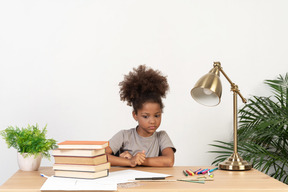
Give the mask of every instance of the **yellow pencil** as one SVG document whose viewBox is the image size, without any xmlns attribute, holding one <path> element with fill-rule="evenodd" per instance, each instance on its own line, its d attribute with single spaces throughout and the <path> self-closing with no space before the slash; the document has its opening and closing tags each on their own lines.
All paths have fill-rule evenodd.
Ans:
<svg viewBox="0 0 288 192">
<path fill-rule="evenodd" d="M 190 169 L 188 171 L 190 172 L 192 176 L 194 176 L 194 172 Z"/>
</svg>

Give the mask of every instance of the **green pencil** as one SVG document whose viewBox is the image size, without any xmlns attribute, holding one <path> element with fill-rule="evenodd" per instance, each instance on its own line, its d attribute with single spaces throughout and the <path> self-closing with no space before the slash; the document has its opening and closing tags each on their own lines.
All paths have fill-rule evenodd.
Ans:
<svg viewBox="0 0 288 192">
<path fill-rule="evenodd" d="M 184 169 L 183 171 L 184 175 L 187 176 L 188 176 L 188 174 Z"/>
<path fill-rule="evenodd" d="M 204 180 L 200 181 L 190 180 L 183 180 L 179 179 L 176 181 L 182 181 L 187 182 L 198 183 L 205 184 L 205 181 Z"/>
</svg>

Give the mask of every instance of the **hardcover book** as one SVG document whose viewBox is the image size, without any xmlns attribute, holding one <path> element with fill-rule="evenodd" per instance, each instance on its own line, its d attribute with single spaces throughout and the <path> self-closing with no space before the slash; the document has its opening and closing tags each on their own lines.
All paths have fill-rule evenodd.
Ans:
<svg viewBox="0 0 288 192">
<path fill-rule="evenodd" d="M 108 169 L 106 170 L 110 169 L 110 163 L 108 162 L 106 163 L 105 163 L 97 165 L 83 165 L 67 164 L 54 164 L 53 167 L 54 170 L 61 170 L 74 171 L 91 172 L 95 172 L 104 170 Z"/>
<path fill-rule="evenodd" d="M 110 144 L 109 143 L 108 141 L 63 141 L 65 142 L 58 143 L 59 148 L 57 149 L 101 149 L 106 147 Z"/>
<path fill-rule="evenodd" d="M 59 149 L 52 150 L 52 155 L 55 156 L 76 156 L 91 157 L 100 155 L 105 154 L 105 150 L 104 148 L 102 149 L 61 149 L 63 150 Z"/>
<path fill-rule="evenodd" d="M 102 164 L 108 162 L 107 160 L 107 156 L 104 154 L 105 155 L 101 155 L 93 157 L 86 157 L 68 156 L 54 156 L 55 164 L 69 164 L 86 165 L 95 165 Z"/>
<path fill-rule="evenodd" d="M 57 177 L 61 177 L 78 178 L 92 179 L 108 176 L 109 172 L 109 170 L 104 170 L 96 172 L 87 172 L 73 171 L 69 171 L 55 170 L 54 173 L 55 171 L 55 176 Z"/>
</svg>

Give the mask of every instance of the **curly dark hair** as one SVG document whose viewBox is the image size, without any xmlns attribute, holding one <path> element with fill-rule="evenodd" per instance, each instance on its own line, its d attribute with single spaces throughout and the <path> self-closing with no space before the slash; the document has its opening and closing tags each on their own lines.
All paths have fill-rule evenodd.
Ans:
<svg viewBox="0 0 288 192">
<path fill-rule="evenodd" d="M 158 103 L 160 106 L 161 110 L 163 110 L 164 106 L 161 99 L 166 97 L 166 94 L 169 89 L 169 87 L 166 76 L 163 76 L 160 71 L 149 68 L 145 65 L 141 65 L 137 68 L 133 68 L 133 71 L 129 72 L 129 74 L 124 76 L 124 80 L 119 83 L 120 89 L 119 94 L 120 92 L 120 99 L 123 101 L 127 101 L 127 105 L 132 106 L 135 113 L 137 114 L 137 110 L 142 108 L 142 106 L 145 102 L 149 102 Z"/>
</svg>

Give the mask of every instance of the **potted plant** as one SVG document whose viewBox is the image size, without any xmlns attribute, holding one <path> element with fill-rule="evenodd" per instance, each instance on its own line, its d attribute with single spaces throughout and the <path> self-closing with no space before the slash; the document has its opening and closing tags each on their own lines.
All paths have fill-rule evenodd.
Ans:
<svg viewBox="0 0 288 192">
<path fill-rule="evenodd" d="M 16 149 L 18 153 L 18 164 L 20 169 L 24 171 L 33 171 L 38 170 L 41 162 L 42 157 L 50 158 L 49 150 L 53 149 L 57 147 L 55 139 L 46 139 L 47 129 L 46 131 L 47 124 L 43 129 L 39 129 L 38 124 L 31 126 L 29 124 L 27 128 L 22 128 L 14 127 L 10 126 L 4 130 L 0 131 L 0 134 L 6 142 L 8 146 L 8 148 L 12 147 Z"/>
<path fill-rule="evenodd" d="M 251 162 L 255 168 L 267 174 L 269 173 L 272 177 L 288 184 L 288 115 L 288 73 L 286 73 L 285 77 L 281 76 L 274 80 L 266 80 L 263 82 L 273 89 L 273 95 L 269 97 L 265 97 L 253 96 L 243 108 L 239 110 L 238 150 L 239 154 L 246 160 Z M 210 144 L 219 149 L 211 152 L 220 154 L 212 164 L 217 164 L 225 160 L 230 155 L 233 150 L 233 142 L 226 142 L 217 140 L 216 144 Z"/>
</svg>

